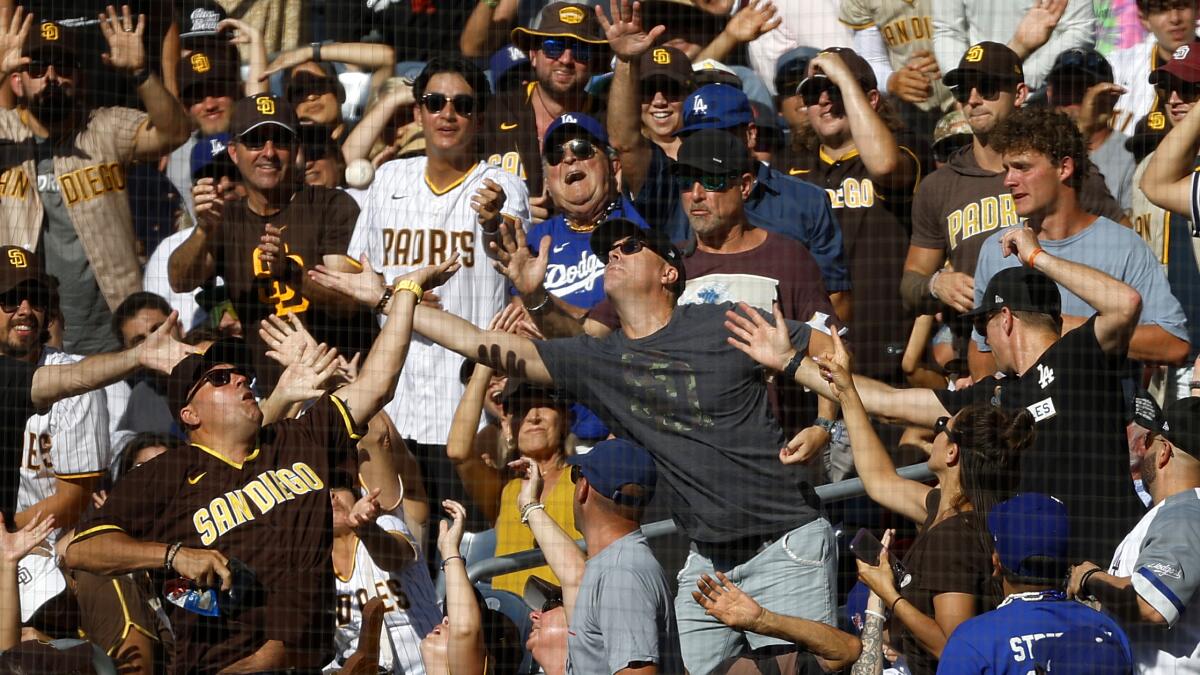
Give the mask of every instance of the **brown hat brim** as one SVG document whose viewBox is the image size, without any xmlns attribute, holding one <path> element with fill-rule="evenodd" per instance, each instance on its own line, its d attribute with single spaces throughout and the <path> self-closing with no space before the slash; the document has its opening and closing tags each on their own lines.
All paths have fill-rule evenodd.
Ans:
<svg viewBox="0 0 1200 675">
<path fill-rule="evenodd" d="M 575 32 L 565 31 L 545 32 L 522 27 L 517 27 L 512 30 L 510 37 L 513 44 L 528 54 L 533 48 L 534 38 L 557 37 L 570 37 L 589 44 L 607 46 L 608 42 L 603 38 L 588 37 Z"/>
</svg>

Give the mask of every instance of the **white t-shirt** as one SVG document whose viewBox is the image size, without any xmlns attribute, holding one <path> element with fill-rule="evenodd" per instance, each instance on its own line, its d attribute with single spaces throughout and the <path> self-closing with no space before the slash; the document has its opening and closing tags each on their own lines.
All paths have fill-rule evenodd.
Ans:
<svg viewBox="0 0 1200 675">
<path fill-rule="evenodd" d="M 1113 115 L 1113 126 L 1115 130 L 1128 136 L 1133 135 L 1136 124 L 1151 111 L 1157 98 L 1156 90 L 1148 81 L 1151 71 L 1164 64 L 1157 55 L 1157 40 L 1153 34 L 1149 34 L 1141 43 L 1115 51 L 1108 57 L 1113 70 L 1115 84 L 1125 88 L 1126 92 L 1119 97 L 1115 105 Z"/>
<path fill-rule="evenodd" d="M 387 282 L 429 264 L 439 263 L 458 251 L 462 267 L 450 281 L 436 290 L 444 310 L 483 328 L 506 303 L 506 279 L 492 268 L 470 200 L 488 177 L 504 188 L 507 197 L 502 213 L 527 223 L 529 219 L 528 190 L 518 178 L 482 161 L 457 183 L 438 193 L 425 179 L 426 157 L 392 160 L 379 167 L 369 190 L 347 253 L 355 260 L 365 251 L 373 269 L 383 273 Z M 403 437 L 425 444 L 445 444 L 455 409 L 465 389 L 458 377 L 463 358 L 415 334 L 392 401 L 385 408 Z"/>
<path fill-rule="evenodd" d="M 169 260 L 173 252 L 187 240 L 193 232 L 192 227 L 174 233 L 162 240 L 149 257 L 143 276 L 143 290 L 163 297 L 173 309 L 178 312 L 178 322 L 182 333 L 186 333 L 208 317 L 200 307 L 196 299 L 199 289 L 181 293 L 173 292 L 168 277 Z M 218 276 L 216 283 L 223 283 Z"/>
<path fill-rule="evenodd" d="M 379 665 L 391 672 L 413 675 L 423 675 L 424 670 L 419 649 L 420 640 L 443 618 L 437 603 L 436 592 L 424 560 L 417 559 L 398 572 L 388 572 L 378 567 L 360 541 L 356 541 L 352 568 L 346 578 L 336 571 L 336 607 L 337 625 L 335 640 L 338 663 L 344 663 L 357 649 L 362 620 L 362 606 L 377 595 L 385 602 L 384 624 L 381 632 Z M 402 519 L 390 514 L 383 514 L 376 520 L 376 525 L 391 533 L 399 533 L 411 542 L 412 537 Z"/>
</svg>

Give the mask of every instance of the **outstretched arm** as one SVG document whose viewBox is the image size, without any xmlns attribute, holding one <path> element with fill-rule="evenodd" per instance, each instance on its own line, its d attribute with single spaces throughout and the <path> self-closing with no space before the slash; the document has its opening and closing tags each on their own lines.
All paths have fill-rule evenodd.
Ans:
<svg viewBox="0 0 1200 675">
<path fill-rule="evenodd" d="M 466 514 L 465 508 L 457 502 L 446 500 L 441 505 L 452 518 L 451 523 L 443 519 L 439 525 L 438 547 L 442 558 L 445 577 L 446 595 L 445 605 L 450 631 L 447 659 L 450 673 L 482 673 L 486 660 L 486 653 L 483 639 L 481 610 L 475 596 L 475 591 L 467 575 L 465 561 L 461 555 L 460 548 Z"/>
<path fill-rule="evenodd" d="M 538 465 L 526 457 L 508 464 L 517 474 L 524 474 L 523 484 L 518 496 L 518 508 L 525 518 L 539 548 L 543 551 L 547 563 L 562 584 L 564 610 L 568 623 L 571 619 L 586 565 L 586 557 L 575 542 L 560 525 L 551 518 L 544 508 L 529 509 L 530 505 L 541 503 L 543 480 Z"/>
<path fill-rule="evenodd" d="M 1180 124 L 1174 127 L 1158 145 L 1144 173 L 1139 186 L 1151 202 L 1162 208 L 1185 217 L 1192 217 L 1192 202 L 1191 195 L 1195 160 L 1200 150 L 1200 106 L 1193 106 Z"/>
<path fill-rule="evenodd" d="M 0 596 L 6 600 L 5 607 L 0 613 L 0 650 L 7 650 L 15 646 L 20 642 L 21 625 L 18 578 L 18 564 L 22 558 L 47 537 L 54 528 L 55 522 L 53 515 L 43 517 L 41 513 L 35 513 L 27 524 L 16 532 L 9 532 L 3 517 L 0 515 Z"/>
</svg>

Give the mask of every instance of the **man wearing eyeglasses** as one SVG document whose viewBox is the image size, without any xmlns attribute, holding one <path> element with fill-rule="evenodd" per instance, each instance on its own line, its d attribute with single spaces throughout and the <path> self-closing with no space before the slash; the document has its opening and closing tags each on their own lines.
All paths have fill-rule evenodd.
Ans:
<svg viewBox="0 0 1200 675">
<path fill-rule="evenodd" d="M 1117 618 L 1127 632 L 1139 673 L 1159 675 L 1200 671 L 1200 613 L 1193 612 L 1198 601 L 1197 586 L 1200 575 L 1200 465 L 1200 396 L 1169 401 L 1156 419 L 1141 464 L 1143 481 L 1152 496 L 1153 505 L 1115 550 L 1109 564 L 1107 556 L 1091 558 L 1100 562 L 1084 562 L 1072 568 L 1067 595 L 1097 601 L 1105 612 Z"/>
<path fill-rule="evenodd" d="M 234 106 L 231 121 L 232 139 L 226 151 L 238 170 L 246 198 L 228 201 L 223 186 L 202 180 L 194 187 L 198 221 L 188 238 L 171 255 L 167 271 L 173 291 L 187 293 L 219 275 L 224 280 L 233 306 L 244 327 L 252 327 L 268 315 L 298 314 L 317 340 L 336 346 L 345 357 L 369 350 L 375 322 L 368 313 L 349 309 L 341 296 L 307 282 L 304 272 L 319 264 L 353 267 L 345 255 L 360 211 L 354 200 L 342 191 L 303 185 L 303 154 L 299 146 L 296 117 L 286 101 L 266 94 L 239 99 Z M 247 339 L 266 395 L 281 371 L 277 363 L 266 357 L 266 346 L 252 329 Z"/>
<path fill-rule="evenodd" d="M 912 234 L 900 284 L 900 295 L 906 309 L 912 313 L 931 314 L 942 312 L 958 358 L 968 357 L 970 327 L 957 316 L 974 308 L 974 271 L 983 241 L 998 229 L 1020 223 L 1012 198 L 1004 183 L 1004 165 L 1000 153 L 991 146 L 990 137 L 997 126 L 1025 104 L 1029 92 L 1020 57 L 1005 45 L 984 41 L 971 46 L 944 79 L 975 134 L 971 144 L 950 157 L 948 163 L 922 180 L 915 193 L 912 209 Z M 1079 197 L 1085 211 L 1127 223 L 1126 215 L 1104 185 L 1103 179 L 1093 168 L 1080 168 L 1083 174 Z"/>
<path fill-rule="evenodd" d="M 0 111 L 0 141 L 4 141 L 5 171 L 0 176 L 0 240 L 43 253 L 47 272 L 59 279 L 65 327 L 65 348 L 74 353 L 94 353 L 118 347 L 106 327 L 111 319 L 111 312 L 127 295 L 140 289 L 141 279 L 126 183 L 126 168 L 135 161 L 156 159 L 185 141 L 188 133 L 184 109 L 147 67 L 142 39 L 146 17 L 131 17 L 126 6 L 121 14 L 111 10 L 99 24 L 110 50 L 109 66 L 133 74 L 146 113 L 128 108 L 112 107 L 90 110 L 80 95 L 84 88 L 71 29 L 57 23 L 35 20 L 18 8 L 7 25 L 0 26 L 4 44 L 10 45 L 0 58 L 8 72 L 0 73 L 17 95 L 19 109 Z"/>
<path fill-rule="evenodd" d="M 568 2 L 551 2 L 542 10 L 536 28 L 517 27 L 511 33 L 512 42 L 529 56 L 537 80 L 524 88 L 497 96 L 493 102 L 487 129 L 483 129 L 486 161 L 524 180 L 531 198 L 535 219 L 545 219 L 553 207 L 545 198 L 540 150 L 540 143 L 552 122 L 562 114 L 573 111 L 594 114 L 597 107 L 585 88 L 591 76 L 603 71 L 608 57 L 607 42 L 597 22 L 593 6 Z"/>
</svg>

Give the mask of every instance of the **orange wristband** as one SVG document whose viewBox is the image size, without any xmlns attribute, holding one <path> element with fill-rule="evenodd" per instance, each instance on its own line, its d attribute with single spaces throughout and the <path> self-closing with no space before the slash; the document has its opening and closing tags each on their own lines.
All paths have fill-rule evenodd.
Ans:
<svg viewBox="0 0 1200 675">
<path fill-rule="evenodd" d="M 1044 252 L 1044 248 L 1039 247 L 1028 257 L 1027 264 L 1030 268 L 1034 268 L 1034 262 L 1037 256 L 1038 255 Z"/>
</svg>

